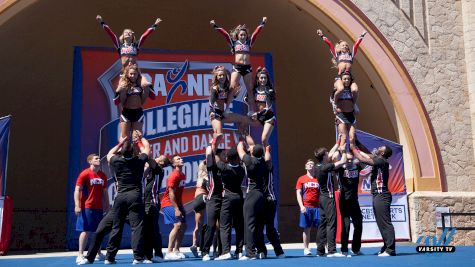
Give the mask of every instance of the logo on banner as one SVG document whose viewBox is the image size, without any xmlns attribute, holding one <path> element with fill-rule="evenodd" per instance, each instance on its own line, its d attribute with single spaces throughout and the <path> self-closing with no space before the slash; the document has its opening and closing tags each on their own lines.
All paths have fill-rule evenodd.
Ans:
<svg viewBox="0 0 475 267">
<path fill-rule="evenodd" d="M 206 148 L 211 141 L 213 132 L 209 116 L 209 91 L 212 81 L 211 69 L 220 64 L 231 71 L 232 65 L 228 63 L 218 62 L 195 62 L 186 60 L 182 62 L 171 62 L 137 61 L 143 76 L 152 82 L 156 96 L 155 100 L 147 99 L 144 105 L 144 118 L 143 135 L 150 143 L 153 157 L 180 155 L 184 161 L 183 171 L 187 177 L 185 181 L 184 203 L 191 201 L 193 196 L 192 192 L 186 193 L 187 189 L 194 191 L 197 178 L 199 162 L 203 160 Z M 117 143 L 120 136 L 120 131 L 117 107 L 113 104 L 114 90 L 120 79 L 116 63 L 100 76 L 98 80 L 109 100 L 110 109 L 114 119 L 102 127 L 100 135 L 101 147 L 101 155 L 105 155 L 109 149 Z M 235 133 L 237 129 L 234 124 L 224 124 L 223 129 L 223 141 L 219 148 L 229 148 L 237 144 L 238 137 Z M 233 112 L 244 113 L 244 103 L 237 98 L 231 108 Z M 172 169 L 165 167 L 165 175 L 161 187 L 162 193 L 166 186 L 166 180 Z M 115 191 L 111 185 L 109 192 L 112 200 Z"/>
<path fill-rule="evenodd" d="M 364 169 L 360 171 L 361 185 L 361 191 L 364 192 L 370 192 L 371 190 L 371 177 L 372 166 L 368 165 L 366 165 Z"/>
<path fill-rule="evenodd" d="M 456 228 L 445 228 L 441 235 L 437 239 L 437 236 L 419 236 L 416 243 L 421 245 L 416 247 L 416 251 L 420 253 L 431 252 L 446 252 L 451 253 L 455 252 L 455 246 L 449 246 L 450 243 L 456 231 Z"/>
<path fill-rule="evenodd" d="M 403 205 L 391 205 L 390 207 L 390 211 L 391 221 L 394 222 L 406 222 L 407 219 L 405 206 Z M 372 207 L 370 206 L 362 206 L 360 207 L 363 218 L 363 222 L 366 223 L 372 222 L 376 222 L 374 211 Z"/>
<path fill-rule="evenodd" d="M 152 156 L 164 155 L 170 158 L 174 155 L 179 155 L 184 159 L 185 187 L 183 193 L 183 201 L 187 223 L 193 226 L 195 221 L 191 203 L 193 199 L 199 164 L 205 157 L 205 150 L 214 133 L 209 118 L 209 90 L 213 77 L 212 71 L 215 66 L 222 66 L 231 73 L 232 69 L 232 57 L 227 53 L 217 53 L 177 51 L 162 51 L 149 49 L 142 51 L 137 63 L 143 77 L 152 83 L 152 90 L 155 94 L 155 99 L 147 99 L 142 107 L 144 112 L 143 133 L 151 145 Z M 109 178 L 107 187 L 111 204 L 117 194 L 113 177 L 105 157 L 111 148 L 117 144 L 120 136 L 119 126 L 120 108 L 112 103 L 121 77 L 122 65 L 115 49 L 74 47 L 74 71 L 72 92 L 71 133 L 69 156 L 68 198 L 71 200 L 77 175 L 86 165 L 83 159 L 90 153 L 95 152 L 101 156 L 101 169 Z M 74 213 L 74 203 L 68 200 L 67 248 L 75 250 L 78 246 L 78 234 L 75 230 L 76 217 Z M 223 141 L 219 148 L 231 148 L 237 141 L 236 124 L 223 124 Z M 247 91 L 242 77 L 239 82 L 242 88 L 230 107 L 232 112 L 239 114 L 247 114 L 247 104 L 242 100 Z M 253 63 L 272 70 L 271 53 L 253 55 Z M 167 179 L 173 169 L 169 167 L 164 169 L 164 176 L 160 185 L 156 187 L 162 194 L 165 190 Z M 276 148 L 278 130 L 274 130 L 270 142 Z M 259 136 L 261 128 L 252 129 L 252 135 Z M 278 167 L 276 155 L 274 166 Z M 130 231 L 124 231 L 125 235 L 130 235 Z M 130 238 L 125 238 L 125 245 Z M 272 152 L 277 154 L 277 149 Z"/>
</svg>

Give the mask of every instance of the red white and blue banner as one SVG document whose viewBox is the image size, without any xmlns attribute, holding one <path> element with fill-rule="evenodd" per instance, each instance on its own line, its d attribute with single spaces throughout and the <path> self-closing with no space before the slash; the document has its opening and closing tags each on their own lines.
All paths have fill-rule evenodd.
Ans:
<svg viewBox="0 0 475 267">
<path fill-rule="evenodd" d="M 11 116 L 6 116 L 1 118 L 0 119 L 0 255 L 6 255 L 10 245 L 10 239 L 12 219 L 12 202 L 11 198 L 5 196 L 6 188 L 7 174 L 8 156 L 9 140 L 9 136 L 11 124 Z"/>
<path fill-rule="evenodd" d="M 0 119 L 0 196 L 5 196 L 6 184 L 7 176 L 8 151 L 9 145 L 9 137 L 11 121 L 11 116 L 6 116 L 1 118 Z"/>
<path fill-rule="evenodd" d="M 402 145 L 393 142 L 365 132 L 357 130 L 356 134 L 359 142 L 370 151 L 384 145 L 389 146 L 393 152 L 392 156 L 388 160 L 390 167 L 388 185 L 389 190 L 392 194 L 391 215 L 391 219 L 394 226 L 397 240 L 410 240 L 408 205 L 404 173 L 403 153 L 403 149 Z M 376 223 L 372 206 L 371 184 L 370 177 L 372 166 L 366 166 L 360 173 L 359 202 L 363 217 L 363 228 L 362 241 L 381 241 L 382 239 Z M 340 241 L 341 217 L 338 211 L 338 220 L 337 241 Z M 350 240 L 352 239 L 353 231 L 353 225 L 351 225 L 350 232 Z"/>
<path fill-rule="evenodd" d="M 227 53 L 149 50 L 141 50 L 138 62 L 141 73 L 153 83 L 153 88 L 157 96 L 155 100 L 148 99 L 144 105 L 144 121 L 143 134 L 151 144 L 153 156 L 163 155 L 170 156 L 178 154 L 185 160 L 184 171 L 187 177 L 183 198 L 185 206 L 188 228 L 183 245 L 191 244 L 191 233 L 194 227 L 194 213 L 191 207 L 195 189 L 199 162 L 204 159 L 205 149 L 212 137 L 212 127 L 209 118 L 209 90 L 212 78 L 211 70 L 219 64 L 231 71 L 233 57 Z M 74 54 L 74 69 L 70 150 L 70 159 L 68 193 L 68 218 L 67 247 L 71 249 L 76 248 L 78 234 L 75 230 L 76 217 L 74 213 L 73 191 L 77 175 L 87 166 L 86 158 L 89 153 L 97 153 L 104 158 L 109 150 L 117 144 L 120 135 L 118 109 L 112 102 L 118 84 L 121 65 L 117 52 L 112 49 L 90 48 L 76 47 Z M 237 143 L 236 126 L 232 124 L 225 124 L 222 148 L 229 148 Z M 247 114 L 247 106 L 243 100 L 246 89 L 242 79 L 240 95 L 233 101 L 232 112 Z M 253 54 L 253 66 L 264 66 L 271 71 L 269 76 L 273 79 L 271 54 Z M 270 139 L 275 170 L 274 186 L 279 189 L 278 184 L 277 130 L 275 129 Z M 164 225 L 162 216 L 159 221 L 165 245 L 170 227 Z M 109 179 L 109 196 L 112 204 L 116 192 L 113 181 Z M 252 128 L 251 133 L 256 141 L 260 144 L 261 128 Z M 130 241 L 130 231 L 125 231 L 122 245 L 127 246 Z M 167 178 L 172 168 L 167 168 L 160 192 L 164 192 Z M 102 170 L 109 175 L 109 170 L 104 159 Z"/>
</svg>

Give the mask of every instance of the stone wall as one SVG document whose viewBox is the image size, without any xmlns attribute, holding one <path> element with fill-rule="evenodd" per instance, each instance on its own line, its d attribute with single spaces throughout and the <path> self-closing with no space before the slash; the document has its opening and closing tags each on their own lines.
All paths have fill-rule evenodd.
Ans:
<svg viewBox="0 0 475 267">
<path fill-rule="evenodd" d="M 475 4 L 473 0 L 462 0 L 462 7 L 463 27 L 464 37 L 465 59 L 467 74 L 468 88 L 470 99 L 470 108 L 472 127 L 472 134 L 471 132 L 472 143 L 475 144 Z M 474 188 L 475 181 L 473 178 L 471 187 Z"/>
<path fill-rule="evenodd" d="M 475 192 L 416 192 L 409 195 L 408 199 L 410 216 L 411 237 L 413 242 L 417 241 L 419 236 L 435 236 L 439 237 L 442 233 L 442 229 L 437 229 L 436 224 L 435 207 L 449 207 L 451 213 L 475 213 Z M 455 234 L 450 245 L 467 245 L 471 246 L 475 245 L 475 230 L 464 230 L 458 229 Z M 451 227 L 475 227 L 475 216 L 450 216 Z"/>
<path fill-rule="evenodd" d="M 403 1 L 379 0 L 368 1 L 364 0 L 352 0 L 376 26 L 384 35 L 401 59 L 411 76 L 416 86 L 431 120 L 440 149 L 444 170 L 446 175 L 448 191 L 475 191 L 475 170 L 469 95 L 465 62 L 464 35 L 461 1 L 431 0 Z"/>
</svg>

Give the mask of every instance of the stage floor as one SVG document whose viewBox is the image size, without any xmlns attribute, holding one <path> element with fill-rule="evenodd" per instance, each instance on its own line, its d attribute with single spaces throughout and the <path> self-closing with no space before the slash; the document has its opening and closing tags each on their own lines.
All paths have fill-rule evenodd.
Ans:
<svg viewBox="0 0 475 267">
<path fill-rule="evenodd" d="M 318 264 L 320 266 L 330 267 L 351 264 L 351 266 L 371 266 L 380 265 L 385 267 L 426 266 L 434 267 L 441 266 L 475 266 L 475 246 L 457 246 L 455 253 L 433 253 L 421 254 L 416 252 L 415 245 L 406 244 L 397 246 L 397 256 L 393 257 L 376 257 L 379 246 L 365 244 L 361 251 L 366 255 L 354 256 L 350 258 L 331 258 L 311 256 L 303 256 L 302 244 L 285 244 L 283 247 L 287 257 L 284 259 L 277 259 L 270 248 L 269 253 L 269 258 L 265 260 L 247 261 L 240 261 L 236 260 L 226 261 L 218 261 L 204 262 L 197 258 L 188 258 L 184 260 L 176 261 L 167 261 L 163 263 L 159 263 L 160 265 L 179 266 L 186 262 L 187 266 L 208 266 L 225 267 L 234 266 L 241 267 L 254 265 L 274 267 L 307 266 Z M 45 253 L 30 255 L 13 255 L 0 257 L 0 266 L 18 267 L 27 266 L 76 266 L 75 262 L 76 252 L 63 252 L 61 253 Z M 117 257 L 117 262 L 116 266 L 132 265 L 132 255 L 130 250 L 122 250 Z M 192 257 L 188 249 L 184 249 L 185 254 Z M 92 265 L 103 265 L 103 262 L 96 262 Z M 312 253 L 315 253 L 314 244 L 312 245 Z"/>
</svg>

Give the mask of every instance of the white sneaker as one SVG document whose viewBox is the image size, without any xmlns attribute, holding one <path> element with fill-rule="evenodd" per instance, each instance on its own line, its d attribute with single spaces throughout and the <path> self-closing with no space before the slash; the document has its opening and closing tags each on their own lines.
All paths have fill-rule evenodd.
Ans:
<svg viewBox="0 0 475 267">
<path fill-rule="evenodd" d="M 231 253 L 228 252 L 228 253 L 222 255 L 214 259 L 217 260 L 229 260 L 234 258 L 232 257 Z"/>
<path fill-rule="evenodd" d="M 258 258 L 254 257 L 243 256 L 239 258 L 240 262 L 242 259 L 242 261 L 247 260 L 255 260 Z"/>
<path fill-rule="evenodd" d="M 280 259 L 286 258 L 285 254 L 283 253 L 279 255 L 278 254 L 277 258 Z"/>
<path fill-rule="evenodd" d="M 347 252 L 342 252 L 341 254 L 345 256 L 346 257 L 351 258 L 352 256 Z"/>
<path fill-rule="evenodd" d="M 210 258 L 209 254 L 207 254 L 202 257 L 202 261 L 210 261 L 211 260 L 211 256 Z"/>
<path fill-rule="evenodd" d="M 78 255 L 76 259 L 76 264 L 77 264 L 83 260 L 84 259 L 86 258 L 82 255 Z"/>
<path fill-rule="evenodd" d="M 163 258 L 166 260 L 177 260 L 181 259 L 174 253 L 173 252 L 169 253 L 166 253 L 165 257 Z"/>
<path fill-rule="evenodd" d="M 305 249 L 304 250 L 304 254 L 305 256 L 309 256 L 312 255 L 311 250 L 307 248 Z"/>
<path fill-rule="evenodd" d="M 191 245 L 190 250 L 194 256 L 195 257 L 199 257 L 198 250 L 196 246 L 192 246 Z"/>
<path fill-rule="evenodd" d="M 184 253 L 180 252 L 175 252 L 175 253 L 179 259 L 185 259 L 187 257 Z"/>
<path fill-rule="evenodd" d="M 105 255 L 103 254 L 99 251 L 95 258 L 96 261 L 104 261 L 105 259 Z"/>
<path fill-rule="evenodd" d="M 164 259 L 158 256 L 155 256 L 150 260 L 154 263 L 160 263 L 164 261 Z"/>
<path fill-rule="evenodd" d="M 340 253 L 336 252 L 336 253 L 327 254 L 327 257 L 344 257 L 346 256 Z"/>
<path fill-rule="evenodd" d="M 133 265 L 142 264 L 152 264 L 153 262 L 149 260 L 145 259 L 146 260 L 138 260 L 134 259 L 132 263 Z"/>
<path fill-rule="evenodd" d="M 378 254 L 379 257 L 387 257 L 391 256 L 389 253 L 385 252 Z"/>
<path fill-rule="evenodd" d="M 244 254 L 242 253 L 237 253 L 239 254 L 234 254 L 234 258 L 238 259 L 242 257 Z"/>
<path fill-rule="evenodd" d="M 106 259 L 104 262 L 105 266 L 106 265 L 116 264 L 116 261 L 110 261 Z"/>
<path fill-rule="evenodd" d="M 266 255 L 262 252 L 260 252 L 259 254 L 258 252 L 257 258 L 260 259 L 266 259 Z"/>
<path fill-rule="evenodd" d="M 77 263 L 77 265 L 85 265 L 92 264 L 92 262 L 88 262 L 90 261 L 86 258 L 84 258 L 84 259 Z"/>
</svg>

